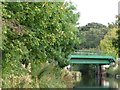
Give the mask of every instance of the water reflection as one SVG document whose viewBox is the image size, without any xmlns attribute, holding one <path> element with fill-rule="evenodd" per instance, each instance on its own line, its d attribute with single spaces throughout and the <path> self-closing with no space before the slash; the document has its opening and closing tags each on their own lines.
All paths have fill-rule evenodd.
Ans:
<svg viewBox="0 0 120 90">
<path fill-rule="evenodd" d="M 107 87 L 111 86 L 110 85 L 109 81 L 104 79 L 101 80 L 102 86 Z"/>
<path fill-rule="evenodd" d="M 102 86 L 107 87 L 116 88 L 120 88 L 120 80 L 119 80 L 112 78 L 104 78 L 101 80 Z"/>
<path fill-rule="evenodd" d="M 80 82 L 75 83 L 74 88 L 78 88 L 85 87 L 83 88 L 91 87 L 95 88 L 93 87 L 102 88 L 117 88 L 117 90 L 120 90 L 120 80 L 118 80 L 113 78 L 109 78 L 103 77 L 105 78 L 95 78 L 97 77 L 90 78 L 88 76 L 82 77 Z"/>
</svg>

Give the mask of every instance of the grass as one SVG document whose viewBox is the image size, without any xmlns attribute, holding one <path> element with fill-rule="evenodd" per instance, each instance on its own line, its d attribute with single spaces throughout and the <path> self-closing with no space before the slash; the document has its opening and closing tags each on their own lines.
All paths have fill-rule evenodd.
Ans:
<svg viewBox="0 0 120 90">
<path fill-rule="evenodd" d="M 120 67 L 116 65 L 115 66 L 111 66 L 107 69 L 107 73 L 113 76 L 117 75 L 115 74 L 120 74 Z"/>
<path fill-rule="evenodd" d="M 28 67 L 27 69 L 21 66 L 22 67 L 18 67 L 23 69 L 21 70 L 24 72 L 20 73 L 19 70 L 16 72 L 20 74 L 16 74 L 13 72 L 14 73 L 8 72 L 12 74 L 8 74 L 3 72 L 2 83 L 2 88 L 66 88 L 66 84 L 65 83 L 61 78 L 61 69 L 59 67 L 52 65 L 54 64 L 43 63 L 39 65 L 39 69 L 35 68 L 33 69 L 36 69 L 36 72 L 31 72 L 31 74 L 28 70 Z"/>
<path fill-rule="evenodd" d="M 38 65 L 36 64 L 30 65 L 26 68 L 25 69 L 22 65 L 18 67 L 14 68 L 11 69 L 13 69 L 12 71 L 14 72 L 9 72 L 11 71 L 9 67 L 9 71 L 8 69 L 7 71 L 8 68 L 4 69 L 2 80 L 2 88 L 69 88 L 73 87 L 73 82 L 77 81 L 76 80 L 76 78 L 72 77 L 77 73 L 76 71 L 72 71 L 72 72 L 62 69 L 54 64 L 55 63 L 39 63 Z"/>
</svg>

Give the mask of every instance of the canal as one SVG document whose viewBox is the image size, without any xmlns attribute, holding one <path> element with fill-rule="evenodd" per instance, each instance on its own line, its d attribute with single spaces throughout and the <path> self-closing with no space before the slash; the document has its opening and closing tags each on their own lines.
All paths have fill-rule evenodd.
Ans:
<svg viewBox="0 0 120 90">
<path fill-rule="evenodd" d="M 114 78 L 102 77 L 104 78 L 99 79 L 95 77 L 90 78 L 89 76 L 84 76 L 80 78 L 82 79 L 78 82 L 74 83 L 74 84 L 73 88 L 88 88 L 88 89 L 89 90 L 89 88 L 99 88 L 103 88 L 107 90 L 111 88 L 113 88 L 117 90 L 120 90 L 120 79 L 118 80 Z"/>
</svg>

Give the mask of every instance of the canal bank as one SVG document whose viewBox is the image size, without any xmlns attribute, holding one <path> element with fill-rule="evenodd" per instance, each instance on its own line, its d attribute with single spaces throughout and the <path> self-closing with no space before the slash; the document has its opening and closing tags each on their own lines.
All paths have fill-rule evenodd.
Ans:
<svg viewBox="0 0 120 90">
<path fill-rule="evenodd" d="M 108 77 L 113 77 L 119 80 L 120 80 L 120 61 L 118 64 L 118 61 L 115 65 L 111 65 L 110 67 L 106 69 L 106 73 Z"/>
</svg>

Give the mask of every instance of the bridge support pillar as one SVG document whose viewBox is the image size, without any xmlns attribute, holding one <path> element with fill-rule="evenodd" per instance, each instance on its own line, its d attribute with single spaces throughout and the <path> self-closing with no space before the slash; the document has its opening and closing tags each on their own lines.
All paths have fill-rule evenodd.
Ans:
<svg viewBox="0 0 120 90">
<path fill-rule="evenodd" d="M 97 75 L 100 76 L 101 76 L 102 72 L 102 68 L 101 65 L 98 65 L 97 68 Z"/>
<path fill-rule="evenodd" d="M 98 65 L 97 66 L 97 74 L 98 84 L 101 85 L 102 72 L 102 68 L 100 64 Z"/>
</svg>

